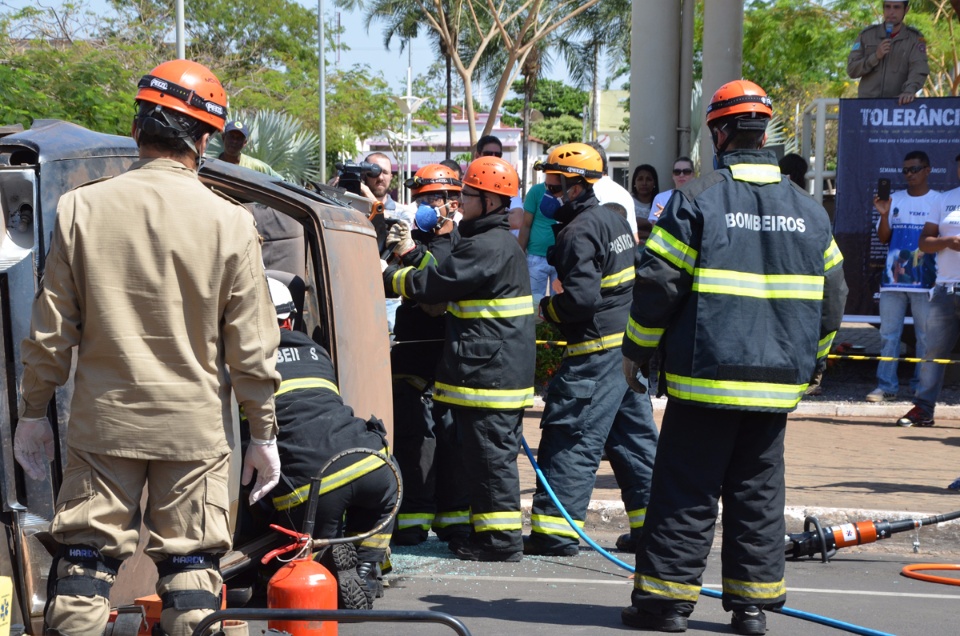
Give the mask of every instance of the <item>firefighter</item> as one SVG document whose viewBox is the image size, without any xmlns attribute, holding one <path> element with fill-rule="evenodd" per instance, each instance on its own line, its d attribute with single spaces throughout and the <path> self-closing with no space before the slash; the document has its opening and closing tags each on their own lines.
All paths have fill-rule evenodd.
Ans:
<svg viewBox="0 0 960 636">
<path fill-rule="evenodd" d="M 404 499 L 398 516 L 393 541 L 399 545 L 416 545 L 425 540 L 431 527 L 439 538 L 455 549 L 467 539 L 470 533 L 470 509 L 462 474 L 459 445 L 456 438 L 452 414 L 448 405 L 433 400 L 435 372 L 443 351 L 445 305 L 425 306 L 412 299 L 407 299 L 398 307 L 391 358 L 394 408 L 394 453 L 404 479 Z M 410 234 L 414 241 L 428 249 L 438 262 L 444 262 L 460 238 L 453 218 L 460 205 L 461 181 L 449 167 L 430 163 L 405 182 L 419 208 Z M 395 295 L 388 288 L 388 296 Z"/>
<path fill-rule="evenodd" d="M 401 255 L 403 266 L 389 266 L 384 273 L 384 281 L 398 295 L 426 304 L 447 303 L 444 350 L 434 386 L 434 401 L 450 406 L 462 448 L 462 466 L 468 487 L 472 528 L 471 540 L 454 551 L 463 560 L 516 562 L 522 559 L 521 511 L 517 463 L 524 408 L 532 406 L 535 357 L 534 309 L 524 254 L 510 232 L 506 211 L 518 188 L 518 175 L 511 165 L 497 157 L 480 157 L 469 165 L 463 180 L 460 231 L 461 238 L 448 257 L 437 265 L 427 250 L 416 246 L 404 224 L 393 225 L 390 238 L 395 254 Z"/>
<path fill-rule="evenodd" d="M 739 634 L 765 634 L 765 609 L 779 609 L 785 602 L 783 539 L 785 535 L 783 445 L 787 414 L 798 405 L 818 360 L 826 356 L 840 323 L 846 294 L 841 255 L 833 239 L 827 212 L 779 171 L 774 152 L 761 149 L 772 110 L 768 95 L 753 82 L 738 80 L 723 85 L 711 98 L 706 118 L 716 152 L 717 170 L 676 190 L 648 240 L 639 266 L 623 349 L 624 375 L 636 391 L 646 390 L 637 372 L 659 346 L 663 349 L 660 383 L 668 398 L 661 429 L 645 530 L 640 542 L 632 604 L 620 613 L 624 625 L 652 630 L 683 632 L 697 600 L 721 499 L 723 504 L 722 604 L 732 615 L 732 628 Z"/>
<path fill-rule="evenodd" d="M 604 447 L 616 476 L 635 539 L 642 533 L 658 436 L 649 396 L 631 391 L 623 377 L 621 347 L 631 299 L 638 253 L 632 232 L 623 215 L 598 202 L 592 186 L 603 176 L 601 155 L 590 145 L 574 143 L 554 148 L 546 162 L 534 167 L 545 172 L 546 189 L 564 201 L 555 214 L 556 241 L 548 260 L 556 270 L 564 291 L 542 299 L 538 310 L 543 319 L 557 325 L 568 343 L 561 366 L 548 388 L 541 425 L 542 433 L 537 458 L 544 475 L 570 516 L 582 527 Z M 579 539 L 538 481 L 532 509 L 532 532 L 525 541 L 524 552 L 533 555 L 576 556 Z"/>
<path fill-rule="evenodd" d="M 279 454 L 283 468 L 280 483 L 271 494 L 271 522 L 299 531 L 303 526 L 311 480 L 331 457 L 349 448 L 366 448 L 383 452 L 387 448 L 386 431 L 381 421 L 375 418 L 366 421 L 354 416 L 353 410 L 342 402 L 336 382 L 336 374 L 329 353 L 304 333 L 293 329 L 293 320 L 297 310 L 289 289 L 279 280 L 269 277 L 268 282 L 280 328 L 280 341 L 276 365 L 282 380 L 275 397 Z M 314 527 L 314 536 L 321 538 L 356 535 L 366 532 L 387 520 L 397 494 L 396 479 L 380 458 L 372 455 L 349 455 L 334 463 L 323 476 Z M 346 609 L 371 609 L 375 596 L 382 596 L 382 584 L 379 578 L 379 564 L 384 561 L 390 538 L 389 529 L 353 544 L 339 544 L 330 547 L 328 557 L 338 582 L 340 607 Z M 266 522 L 259 525 L 266 531 Z"/>
<path fill-rule="evenodd" d="M 43 278 L 33 306 L 31 336 L 22 343 L 21 415 L 15 435 L 16 456 L 32 478 L 45 478 L 44 443 L 52 460 L 53 435 L 47 414 L 56 386 L 67 382 L 75 349 L 76 371 L 66 442 L 66 463 L 50 533 L 62 545 L 53 562 L 45 617 L 49 634 L 102 634 L 110 612 L 109 594 L 120 563 L 136 550 L 141 526 L 141 496 L 147 492 L 143 522 L 147 533 L 145 553 L 157 563 L 162 631 L 173 636 L 189 636 L 204 617 L 221 607 L 222 578 L 218 570 L 219 556 L 231 548 L 229 476 L 231 445 L 227 436 L 232 388 L 250 423 L 251 442 L 245 454 L 243 482 L 259 475 L 250 499 L 257 500 L 272 489 L 280 475 L 273 396 L 280 382 L 274 365 L 279 337 L 263 271 L 261 250 L 253 219 L 247 210 L 201 185 L 196 172 L 211 134 L 223 129 L 228 98 L 218 79 L 204 66 L 184 59 L 162 63 L 139 81 L 132 134 L 139 148 L 139 160 L 120 176 L 83 185 L 61 197 Z"/>
</svg>

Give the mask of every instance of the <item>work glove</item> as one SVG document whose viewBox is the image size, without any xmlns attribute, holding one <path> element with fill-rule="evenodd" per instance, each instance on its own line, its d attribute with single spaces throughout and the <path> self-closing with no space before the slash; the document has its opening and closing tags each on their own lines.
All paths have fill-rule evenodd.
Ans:
<svg viewBox="0 0 960 636">
<path fill-rule="evenodd" d="M 52 428 L 49 420 L 46 416 L 38 418 L 20 418 L 16 429 L 14 441 L 14 453 L 17 461 L 31 479 L 42 480 L 46 475 L 49 462 L 54 459 L 54 440 Z"/>
<path fill-rule="evenodd" d="M 251 437 L 244 459 L 241 483 L 248 486 L 256 470 L 257 478 L 249 498 L 250 505 L 255 503 L 274 488 L 278 484 L 280 476 L 280 461 L 276 438 L 269 440 L 262 440 Z"/>
<path fill-rule="evenodd" d="M 386 247 L 390 248 L 396 256 L 401 256 L 415 248 L 415 243 L 410 236 L 410 227 L 406 222 L 398 221 L 392 225 L 388 233 L 385 243 Z"/>
<path fill-rule="evenodd" d="M 642 394 L 647 392 L 647 388 L 644 381 L 645 379 L 641 371 L 640 364 L 625 356 L 623 358 L 623 372 L 629 387 L 636 392 Z"/>
</svg>

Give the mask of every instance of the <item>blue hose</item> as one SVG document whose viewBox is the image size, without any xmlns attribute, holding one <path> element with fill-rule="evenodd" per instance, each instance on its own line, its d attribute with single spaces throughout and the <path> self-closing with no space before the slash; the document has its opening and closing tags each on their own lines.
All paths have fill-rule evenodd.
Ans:
<svg viewBox="0 0 960 636">
<path fill-rule="evenodd" d="M 521 436 L 521 443 L 538 479 L 546 492 L 563 517 L 580 538 L 601 555 L 628 572 L 635 573 L 635 568 L 617 558 L 601 547 L 587 535 L 583 531 L 569 515 L 550 486 L 537 463 L 525 438 Z M 867 636 L 894 636 L 890 634 L 845 622 L 790 608 L 785 606 L 776 611 L 784 615 L 824 625 L 856 634 Z M 699 594 L 709 597 L 718 599 L 722 598 L 722 593 L 702 587 Z"/>
</svg>

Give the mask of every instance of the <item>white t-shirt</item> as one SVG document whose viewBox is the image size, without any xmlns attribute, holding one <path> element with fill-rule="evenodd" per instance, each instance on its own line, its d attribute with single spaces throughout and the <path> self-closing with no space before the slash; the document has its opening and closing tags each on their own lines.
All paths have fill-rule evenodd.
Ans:
<svg viewBox="0 0 960 636">
<path fill-rule="evenodd" d="M 593 190 L 597 199 L 600 204 L 615 203 L 623 207 L 624 211 L 624 216 L 628 223 L 633 234 L 637 234 L 637 227 L 634 209 L 634 201 L 632 195 L 624 188 L 611 179 L 609 176 L 605 175 L 593 185 Z"/>
<path fill-rule="evenodd" d="M 666 191 L 658 193 L 652 202 L 650 212 L 648 219 L 651 223 L 656 223 L 674 191 L 675 190 L 671 189 Z"/>
<path fill-rule="evenodd" d="M 940 237 L 960 236 L 960 187 L 941 194 L 926 220 L 938 226 Z M 937 253 L 937 283 L 955 283 L 960 282 L 960 252 L 950 249 L 944 249 Z"/>
<path fill-rule="evenodd" d="M 931 211 L 935 209 L 940 193 L 931 189 L 925 194 L 917 197 L 911 196 L 905 191 L 894 192 L 891 196 L 891 206 L 888 221 L 892 232 L 888 247 L 884 268 L 881 274 L 880 291 L 927 292 L 934 284 L 936 277 L 936 255 L 922 253 L 919 248 L 919 239 L 921 231 Z"/>
</svg>

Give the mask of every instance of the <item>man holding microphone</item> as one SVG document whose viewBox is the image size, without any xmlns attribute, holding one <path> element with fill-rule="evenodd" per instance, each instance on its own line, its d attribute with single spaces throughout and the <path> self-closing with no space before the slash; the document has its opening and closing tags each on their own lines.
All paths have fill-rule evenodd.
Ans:
<svg viewBox="0 0 960 636">
<path fill-rule="evenodd" d="M 909 9 L 907 1 L 886 1 L 882 2 L 884 23 L 869 26 L 860 33 L 848 56 L 847 71 L 851 78 L 859 78 L 858 98 L 898 98 L 898 105 L 908 104 L 914 100 L 917 92 L 922 88 L 929 73 L 925 39 L 918 30 L 903 24 L 904 18 Z"/>
</svg>

